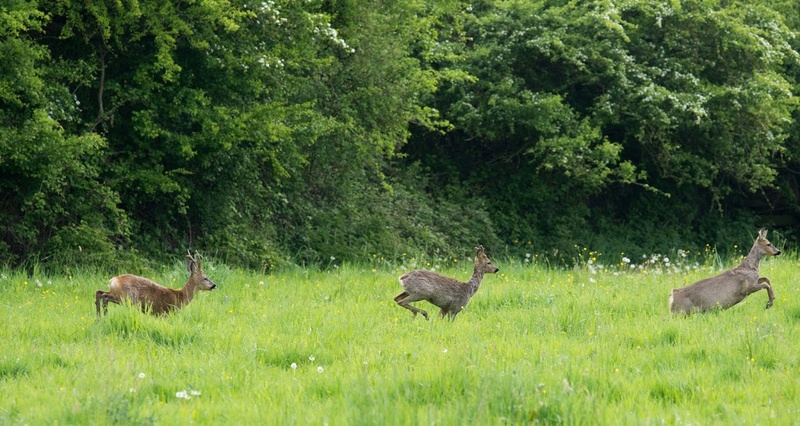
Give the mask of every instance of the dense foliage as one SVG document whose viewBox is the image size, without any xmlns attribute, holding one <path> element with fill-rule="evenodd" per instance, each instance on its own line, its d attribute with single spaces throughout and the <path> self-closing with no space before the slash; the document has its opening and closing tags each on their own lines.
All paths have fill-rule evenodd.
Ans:
<svg viewBox="0 0 800 426">
<path fill-rule="evenodd" d="M 123 259 L 160 259 L 195 247 L 231 263 L 264 268 L 284 262 L 314 263 L 328 260 L 424 253 L 432 255 L 464 252 L 479 242 L 497 251 L 538 252 L 565 258 L 575 243 L 609 251 L 666 250 L 716 243 L 723 247 L 749 240 L 756 226 L 776 227 L 789 241 L 797 242 L 800 211 L 797 83 L 800 11 L 789 1 L 483 1 L 475 2 L 416 0 L 405 2 L 268 0 L 154 1 L 18 0 L 0 5 L 0 263 L 15 265 L 29 261 L 105 265 Z"/>
<path fill-rule="evenodd" d="M 609 2 L 499 2 L 473 9 L 463 27 L 471 43 L 465 47 L 465 61 L 456 65 L 479 80 L 443 87 L 436 103 L 444 118 L 454 123 L 455 130 L 442 136 L 423 132 L 409 144 L 409 151 L 454 185 L 465 181 L 491 202 L 491 214 L 506 240 L 532 240 L 564 249 L 578 240 L 605 250 L 638 247 L 649 250 L 701 242 L 741 241 L 740 230 L 775 221 L 778 214 L 791 214 L 791 225 L 797 225 L 797 186 L 790 166 L 798 161 L 787 140 L 797 105 L 793 84 L 797 58 L 795 34 L 777 12 L 762 5 L 733 2 L 724 8 L 712 2 L 625 2 L 619 5 Z"/>
</svg>

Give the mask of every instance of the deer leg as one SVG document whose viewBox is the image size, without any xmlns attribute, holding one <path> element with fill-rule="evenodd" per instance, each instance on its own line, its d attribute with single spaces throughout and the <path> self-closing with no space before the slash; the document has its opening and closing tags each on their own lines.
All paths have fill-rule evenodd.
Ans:
<svg viewBox="0 0 800 426">
<path fill-rule="evenodd" d="M 96 298 L 95 302 L 97 318 L 101 316 L 100 303 L 100 299 L 102 296 L 103 291 L 98 290 L 97 292 L 96 290 Z"/>
<path fill-rule="evenodd" d="M 100 301 L 102 300 L 103 313 L 107 315 L 108 312 L 107 307 L 109 301 L 110 301 L 116 304 L 120 303 L 118 299 L 108 292 L 98 291 L 96 293 L 96 300 L 95 304 L 96 304 L 97 315 L 101 317 L 100 310 Z"/>
<path fill-rule="evenodd" d="M 404 292 L 394 298 L 397 304 L 402 307 L 411 311 L 412 311 L 414 318 L 418 313 L 422 313 L 426 320 L 429 320 L 428 313 L 424 310 L 410 305 L 410 301 L 417 301 L 412 299 L 408 293 Z"/>
<path fill-rule="evenodd" d="M 101 299 L 104 301 L 103 306 L 106 307 L 106 314 L 107 312 L 107 302 L 105 299 L 106 292 L 99 290 L 96 293 L 96 298 L 95 303 L 96 309 L 96 313 L 98 317 L 101 317 L 101 312 L 100 308 L 101 304 Z"/>
<path fill-rule="evenodd" d="M 440 315 L 442 319 L 444 319 L 446 315 L 451 321 L 455 319 L 456 315 L 461 311 L 461 309 L 455 308 L 447 308 L 449 309 L 442 308 L 441 312 L 440 310 Z"/>
<path fill-rule="evenodd" d="M 760 277 L 757 282 L 755 292 L 762 289 L 766 289 L 768 294 L 768 301 L 766 307 L 766 309 L 770 308 L 773 304 L 775 298 L 770 279 L 766 277 Z"/>
<path fill-rule="evenodd" d="M 419 313 L 423 315 L 426 320 L 429 320 L 429 317 L 427 311 L 423 310 L 424 309 L 417 308 L 407 302 L 398 302 L 399 305 L 413 312 L 414 317 L 415 316 Z"/>
</svg>

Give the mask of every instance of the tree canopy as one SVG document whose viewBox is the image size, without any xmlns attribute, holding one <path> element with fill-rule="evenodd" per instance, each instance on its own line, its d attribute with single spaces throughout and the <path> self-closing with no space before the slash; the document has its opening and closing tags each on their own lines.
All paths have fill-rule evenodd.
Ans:
<svg viewBox="0 0 800 426">
<path fill-rule="evenodd" d="M 666 250 L 711 243 L 737 244 L 757 226 L 775 226 L 787 240 L 797 242 L 799 218 L 797 100 L 799 10 L 789 1 L 456 1 L 270 0 L 256 4 L 237 0 L 180 1 L 176 0 L 19 0 L 0 5 L 0 262 L 14 266 L 29 261 L 106 265 L 121 259 L 158 259 L 196 247 L 233 264 L 265 268 L 285 262 L 320 263 L 330 258 L 357 260 L 420 253 L 436 256 L 465 251 L 478 243 L 513 255 L 532 250 L 564 257 L 576 243 L 606 250 Z"/>
</svg>

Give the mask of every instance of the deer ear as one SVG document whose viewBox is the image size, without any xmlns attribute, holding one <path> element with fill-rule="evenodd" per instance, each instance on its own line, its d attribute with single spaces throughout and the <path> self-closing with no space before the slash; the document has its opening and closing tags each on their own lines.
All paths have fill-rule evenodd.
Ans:
<svg viewBox="0 0 800 426">
<path fill-rule="evenodd" d="M 762 228 L 759 232 L 759 238 L 765 239 L 767 234 L 767 230 L 766 228 Z"/>
</svg>

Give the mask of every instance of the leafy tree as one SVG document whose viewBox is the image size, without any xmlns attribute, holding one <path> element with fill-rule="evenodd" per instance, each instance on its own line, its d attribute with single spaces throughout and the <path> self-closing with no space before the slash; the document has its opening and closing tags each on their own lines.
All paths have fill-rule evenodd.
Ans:
<svg viewBox="0 0 800 426">
<path fill-rule="evenodd" d="M 264 267 L 287 260 L 309 263 L 407 253 L 465 251 L 479 241 L 488 246 L 531 240 L 531 248 L 564 255 L 578 242 L 609 248 L 682 244 L 694 230 L 702 243 L 736 237 L 764 212 L 791 218 L 798 211 L 796 139 L 797 10 L 791 2 L 640 1 L 444 1 L 374 2 L 359 0 L 266 1 L 218 0 L 204 2 L 43 0 L 36 2 L 16 1 L 0 9 L 0 207 L 0 257 L 13 264 L 30 258 L 104 264 L 129 254 L 161 259 L 197 247 L 231 263 Z"/>
<path fill-rule="evenodd" d="M 454 246 L 471 248 L 475 243 L 473 238 L 446 241 L 446 231 L 433 215 L 422 220 L 423 212 L 409 211 L 408 203 L 427 211 L 434 209 L 437 201 L 408 191 L 417 186 L 407 174 L 393 170 L 393 158 L 408 138 L 410 121 L 433 131 L 447 125 L 438 120 L 436 112 L 421 106 L 445 75 L 426 66 L 420 57 L 432 61 L 437 26 L 450 9 L 445 5 L 430 9 L 423 1 L 384 3 L 355 1 L 334 3 L 328 15 L 333 19 L 318 31 L 332 36 L 327 45 L 334 59 L 316 71 L 310 86 L 315 108 L 329 125 L 327 132 L 305 150 L 308 166 L 289 183 L 286 194 L 294 194 L 279 217 L 286 232 L 282 245 L 291 249 L 300 262 L 319 261 L 333 256 L 344 259 L 378 253 L 391 256 L 424 251 L 433 252 Z"/>
<path fill-rule="evenodd" d="M 488 200 L 501 232 L 514 240 L 535 240 L 545 248 L 569 249 L 575 240 L 616 247 L 655 243 L 653 235 L 674 235 L 674 241 L 718 241 L 732 229 L 721 225 L 727 219 L 741 232 L 737 201 L 775 185 L 776 165 L 785 151 L 784 142 L 796 103 L 791 84 L 781 72 L 786 63 L 795 63 L 797 55 L 790 43 L 794 36 L 779 14 L 762 5 L 740 2 L 628 2 L 488 1 L 466 8 L 465 63 L 457 67 L 478 78 L 476 82 L 462 81 L 441 89 L 435 105 L 456 129 L 444 136 L 419 131 L 406 151 L 444 176 L 445 183 L 484 189 L 478 194 Z M 670 228 L 691 225 L 676 233 Z M 705 231 L 696 236 L 690 231 L 698 229 Z"/>
<path fill-rule="evenodd" d="M 148 0 L 132 2 L 61 0 L 44 0 L 39 7 L 52 15 L 35 47 L 50 56 L 74 101 L 64 128 L 70 134 L 93 134 L 97 167 L 91 176 L 101 179 L 111 206 L 127 220 L 118 241 L 151 257 L 197 245 L 233 263 L 264 266 L 283 261 L 300 252 L 302 261 L 320 261 L 332 253 L 346 258 L 355 246 L 389 250 L 389 242 L 415 242 L 403 226 L 384 228 L 378 225 L 392 211 L 364 207 L 397 202 L 403 188 L 395 192 L 384 172 L 407 137 L 409 121 L 437 128 L 436 113 L 421 106 L 423 98 L 437 87 L 437 72 L 423 66 L 412 54 L 430 49 L 434 25 L 447 7 L 429 8 L 423 1 L 377 5 L 370 2 L 271 1 L 254 4 L 241 1 L 185 2 Z M 91 229 L 113 216 L 101 210 L 86 226 Z"/>
<path fill-rule="evenodd" d="M 0 210 L 0 258 L 3 263 L 16 263 L 34 252 L 42 259 L 63 259 L 69 255 L 68 250 L 85 250 L 85 258 L 94 262 L 108 261 L 114 248 L 113 239 L 125 234 L 125 214 L 117 208 L 118 198 L 100 179 L 105 143 L 99 136 L 90 132 L 73 133 L 68 131 L 79 117 L 80 103 L 69 90 L 69 86 L 80 80 L 80 70 L 71 70 L 63 63 L 51 59 L 48 50 L 34 40 L 44 32 L 49 18 L 29 2 L 15 2 L 0 10 L 0 126 L 0 193 L 3 201 Z"/>
</svg>

